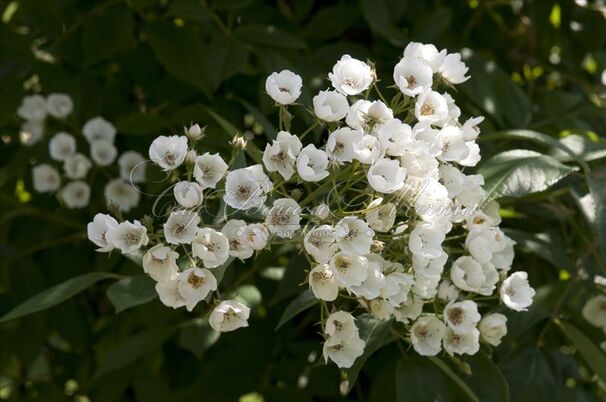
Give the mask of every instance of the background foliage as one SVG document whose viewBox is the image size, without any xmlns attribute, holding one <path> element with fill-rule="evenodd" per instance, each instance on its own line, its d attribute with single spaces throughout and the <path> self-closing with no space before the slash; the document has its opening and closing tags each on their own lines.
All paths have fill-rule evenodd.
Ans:
<svg viewBox="0 0 606 402">
<path fill-rule="evenodd" d="M 54 285 L 89 272 L 21 308 L 21 314 L 47 308 L 77 294 L 73 299 L 40 313 L 1 321 L 0 399 L 59 401 L 68 400 L 119 401 L 338 401 L 341 374 L 336 367 L 321 364 L 314 306 L 274 330 L 287 306 L 299 292 L 307 262 L 292 249 L 279 248 L 247 264 L 233 262 L 223 280 L 241 285 L 240 296 L 256 306 L 251 327 L 218 338 L 200 318 L 203 312 L 172 311 L 159 304 L 137 265 L 118 255 L 97 254 L 85 239 L 84 228 L 94 213 L 106 210 L 102 196 L 94 197 L 87 211 L 67 211 L 52 197 L 33 193 L 30 167 L 47 157 L 46 141 L 28 149 L 17 142 L 19 122 L 14 112 L 25 93 L 67 92 L 77 105 L 69 123 L 73 128 L 100 114 L 118 126 L 118 148 L 146 151 L 151 139 L 162 133 L 177 132 L 192 121 L 209 126 L 202 146 L 229 155 L 228 137 L 236 132 L 253 131 L 258 147 L 275 134 L 275 112 L 263 90 L 265 76 L 286 67 L 304 77 L 303 102 L 309 103 L 313 94 L 327 86 L 326 73 L 343 53 L 375 62 L 384 91 L 391 92 L 391 72 L 408 40 L 428 42 L 453 50 L 466 48 L 472 78 L 455 94 L 466 115 L 485 115 L 480 138 L 484 161 L 509 149 L 532 149 L 539 153 L 499 156 L 479 167 L 491 190 L 501 197 L 503 225 L 518 243 L 514 266 L 527 270 L 538 297 L 529 312 L 509 316 L 509 334 L 490 359 L 484 355 L 460 361 L 421 358 L 412 353 L 401 354 L 389 334 L 374 326 L 369 349 L 385 346 L 367 360 L 348 399 L 360 401 L 480 400 L 485 401 L 590 401 L 604 399 L 606 356 L 599 346 L 605 335 L 584 321 L 579 311 L 588 297 L 601 291 L 593 283 L 594 274 L 604 274 L 606 251 L 605 175 L 604 167 L 606 122 L 604 76 L 606 65 L 606 25 L 603 1 L 416 1 L 90 0 L 0 0 L 0 110 L 1 262 L 0 313 L 5 314 L 26 299 Z M 133 218 L 148 210 L 153 200 L 144 199 Z M 295 128 L 307 120 L 310 116 L 295 113 Z M 97 183 L 92 194 L 102 194 L 102 183 Z M 299 388 L 301 375 L 307 378 L 307 387 Z M 592 197 L 596 208 L 587 205 Z"/>
</svg>

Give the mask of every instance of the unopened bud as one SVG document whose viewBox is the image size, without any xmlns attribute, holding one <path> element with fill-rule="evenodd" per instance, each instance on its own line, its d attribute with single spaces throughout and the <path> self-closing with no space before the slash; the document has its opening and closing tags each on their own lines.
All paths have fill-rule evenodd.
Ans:
<svg viewBox="0 0 606 402">
<path fill-rule="evenodd" d="M 252 127 L 252 131 L 253 131 L 255 135 L 259 135 L 263 133 L 263 127 L 260 123 L 256 122 L 255 122 Z"/>
<path fill-rule="evenodd" d="M 291 198 L 297 201 L 301 198 L 302 194 L 302 191 L 299 189 L 293 189 L 290 194 Z"/>
<path fill-rule="evenodd" d="M 153 220 L 150 215 L 145 215 L 141 220 L 141 224 L 147 228 L 148 232 L 153 232 Z"/>
<path fill-rule="evenodd" d="M 234 149 L 235 150 L 243 150 L 245 149 L 247 144 L 247 140 L 243 137 L 240 135 L 236 135 L 231 141 L 230 143 Z"/>
<path fill-rule="evenodd" d="M 345 396 L 349 393 L 349 381 L 347 380 L 342 380 L 339 386 L 340 395 Z"/>
<path fill-rule="evenodd" d="M 308 384 L 308 377 L 305 375 L 301 375 L 298 379 L 297 384 L 299 388 L 304 389 Z"/>
<path fill-rule="evenodd" d="M 250 127 L 254 124 L 255 120 L 254 116 L 251 114 L 246 114 L 244 117 L 244 123 L 245 127 Z"/>
<path fill-rule="evenodd" d="M 371 245 L 371 251 L 376 252 L 381 252 L 384 248 L 384 244 L 383 242 L 378 240 L 374 240 Z"/>
<path fill-rule="evenodd" d="M 193 124 L 187 131 L 187 134 L 188 138 L 194 141 L 196 141 L 200 139 L 204 134 L 205 130 L 206 127 L 202 128 L 197 124 Z"/>
<path fill-rule="evenodd" d="M 244 133 L 244 138 L 247 140 L 253 140 L 255 138 L 255 134 L 251 131 L 250 130 L 246 130 Z"/>
<path fill-rule="evenodd" d="M 330 213 L 329 206 L 324 203 L 322 203 L 313 208 L 312 213 L 314 216 L 322 220 L 327 219 Z"/>
<path fill-rule="evenodd" d="M 197 156 L 197 152 L 193 149 L 192 149 L 190 150 L 189 150 L 186 156 L 186 163 L 192 164 L 194 163 Z"/>
</svg>

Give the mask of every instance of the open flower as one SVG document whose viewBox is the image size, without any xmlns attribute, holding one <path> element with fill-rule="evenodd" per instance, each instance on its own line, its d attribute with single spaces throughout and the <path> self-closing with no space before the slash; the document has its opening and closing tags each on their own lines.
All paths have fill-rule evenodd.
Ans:
<svg viewBox="0 0 606 402">
<path fill-rule="evenodd" d="M 40 95 L 35 94 L 33 95 L 25 96 L 22 100 L 21 104 L 17 110 L 17 115 L 25 120 L 32 121 L 41 121 L 45 120 L 47 112 L 46 101 L 44 97 Z"/>
<path fill-rule="evenodd" d="M 346 97 L 343 95 L 335 91 L 320 91 L 313 99 L 314 113 L 319 119 L 328 122 L 333 122 L 341 120 L 346 116 L 349 109 L 349 105 Z"/>
<path fill-rule="evenodd" d="M 248 319 L 250 315 L 250 308 L 247 306 L 235 300 L 227 300 L 222 302 L 217 306 L 216 306 L 210 315 L 209 322 L 211 328 L 218 332 L 229 332 L 239 328 L 248 326 Z"/>
<path fill-rule="evenodd" d="M 135 255 L 139 253 L 139 249 L 143 246 L 147 245 L 149 241 L 147 230 L 138 220 L 134 220 L 133 222 L 125 221 L 118 224 L 117 226 L 109 228 L 105 235 L 108 243 L 111 244 L 125 254 L 131 254 Z"/>
<path fill-rule="evenodd" d="M 185 298 L 181 294 L 178 288 L 179 281 L 177 277 L 173 279 L 170 279 L 163 281 L 156 282 L 155 289 L 158 294 L 160 301 L 166 306 L 175 309 L 185 306 L 187 302 Z"/>
<path fill-rule="evenodd" d="M 290 198 L 282 198 L 274 201 L 272 206 L 267 213 L 265 222 L 270 232 L 282 238 L 292 238 L 294 233 L 300 228 L 300 224 L 301 216 L 300 217 L 301 208 L 296 201 Z"/>
<path fill-rule="evenodd" d="M 516 311 L 526 311 L 528 307 L 532 304 L 533 298 L 535 294 L 535 290 L 528 284 L 528 273 L 521 271 L 512 274 L 503 281 L 500 290 L 501 301 L 509 308 Z"/>
<path fill-rule="evenodd" d="M 245 259 L 250 258 L 253 254 L 255 250 L 250 246 L 246 239 L 245 229 L 247 225 L 244 220 L 233 219 L 227 221 L 221 231 L 227 238 L 229 246 L 229 255 L 236 258 Z"/>
<path fill-rule="evenodd" d="M 120 170 L 120 176 L 123 180 L 134 183 L 141 183 L 145 181 L 145 160 L 141 154 L 135 151 L 125 151 L 118 159 L 118 163 Z"/>
<path fill-rule="evenodd" d="M 277 103 L 281 105 L 288 105 L 293 103 L 300 97 L 302 85 L 302 80 L 300 76 L 288 70 L 283 70 L 278 73 L 274 72 L 266 79 L 265 88 L 268 95 Z"/>
<path fill-rule="evenodd" d="M 440 352 L 442 339 L 446 330 L 446 327 L 442 321 L 436 317 L 430 316 L 425 316 L 417 319 L 411 328 L 411 339 L 413 347 L 418 354 L 425 356 L 435 356 Z"/>
<path fill-rule="evenodd" d="M 420 94 L 417 99 L 415 106 L 415 116 L 419 122 L 426 122 L 435 125 L 440 125 L 449 119 L 448 110 L 448 106 L 445 97 L 437 92 L 429 90 Z"/>
<path fill-rule="evenodd" d="M 140 193 L 138 189 L 131 184 L 126 182 L 120 178 L 116 178 L 109 181 L 105 186 L 104 193 L 105 198 L 108 205 L 111 203 L 116 204 L 121 211 L 128 212 L 139 204 L 140 200 Z"/>
<path fill-rule="evenodd" d="M 336 250 L 335 243 L 336 239 L 335 235 L 335 231 L 333 227 L 329 225 L 320 225 L 312 228 L 304 237 L 304 247 L 307 253 L 311 255 L 318 263 L 327 263 L 332 257 Z"/>
<path fill-rule="evenodd" d="M 176 200 L 182 207 L 187 208 L 193 208 L 201 205 L 203 200 L 203 191 L 200 185 L 196 182 L 181 181 L 176 183 L 173 189 L 174 195 Z"/>
<path fill-rule="evenodd" d="M 444 309 L 443 315 L 444 317 L 444 321 L 450 329 L 458 333 L 468 333 L 474 329 L 481 318 L 480 314 L 478 312 L 476 303 L 470 300 L 463 300 L 465 301 L 457 302 L 451 301 Z"/>
<path fill-rule="evenodd" d="M 335 301 L 338 295 L 339 286 L 335 276 L 328 264 L 319 264 L 310 271 L 308 279 L 309 285 L 315 297 L 321 300 L 328 301 Z"/>
<path fill-rule="evenodd" d="M 185 160 L 188 151 L 187 140 L 187 136 L 178 136 L 174 135 L 169 137 L 165 136 L 159 136 L 153 141 L 149 149 L 149 155 L 150 159 L 165 171 L 173 170 L 181 165 Z"/>
<path fill-rule="evenodd" d="M 601 328 L 606 331 L 606 295 L 598 295 L 588 300 L 583 307 L 582 312 L 583 318 L 588 321 L 592 325 Z"/>
<path fill-rule="evenodd" d="M 475 328 L 468 332 L 462 333 L 456 332 L 451 328 L 447 328 L 444 335 L 443 342 L 444 348 L 450 355 L 459 354 L 467 354 L 472 355 L 477 353 L 479 349 L 479 338 L 480 332 Z"/>
<path fill-rule="evenodd" d="M 354 337 L 346 340 L 338 339 L 340 338 L 329 337 L 325 342 L 323 348 L 323 353 L 326 363 L 329 359 L 332 361 L 340 368 L 348 368 L 352 366 L 356 359 L 364 353 L 365 342 L 358 337 Z"/>
<path fill-rule="evenodd" d="M 368 275 L 367 260 L 365 257 L 359 256 L 351 256 L 341 253 L 337 253 L 330 261 L 329 266 L 338 282 L 342 286 L 348 288 L 356 287 L 361 285 Z"/>
<path fill-rule="evenodd" d="M 64 161 L 71 156 L 75 154 L 76 150 L 76 142 L 74 137 L 68 134 L 63 132 L 59 132 L 53 136 L 49 142 L 49 154 L 51 158 L 57 161 Z"/>
<path fill-rule="evenodd" d="M 359 255 L 363 256 L 369 254 L 372 243 L 373 242 L 374 232 L 365 221 L 353 216 L 342 218 L 335 226 L 335 233 L 337 245 L 343 253 L 355 256 Z"/>
<path fill-rule="evenodd" d="M 210 188 L 215 188 L 217 184 L 224 176 L 227 171 L 228 167 L 222 158 L 217 154 L 211 154 L 207 152 L 202 155 L 196 157 L 194 163 L 194 169 L 193 173 L 194 177 L 203 189 Z"/>
<path fill-rule="evenodd" d="M 92 166 L 92 162 L 84 155 L 80 153 L 75 153 L 64 160 L 63 168 L 66 176 L 71 179 L 83 179 L 87 175 L 89 170 Z"/>
<path fill-rule="evenodd" d="M 97 141 L 105 141 L 113 144 L 116 133 L 116 128 L 109 122 L 102 117 L 94 117 L 86 122 L 82 128 L 82 132 L 85 137 L 89 143 L 93 143 Z"/>
<path fill-rule="evenodd" d="M 91 191 L 90 186 L 86 182 L 80 181 L 72 181 L 64 186 L 60 191 L 60 196 L 63 201 L 67 207 L 71 209 L 84 208 L 89 204 Z"/>
<path fill-rule="evenodd" d="M 179 272 L 177 261 L 179 254 L 163 244 L 158 244 L 150 249 L 143 255 L 142 264 L 144 271 L 153 279 L 158 282 L 174 279 L 178 276 Z"/>
<path fill-rule="evenodd" d="M 353 129 L 360 131 L 366 134 L 376 135 L 380 128 L 387 122 L 393 119 L 393 111 L 380 100 L 372 101 L 362 99 L 357 101 L 349 107 L 346 118 L 346 124 Z"/>
<path fill-rule="evenodd" d="M 400 166 L 400 163 L 396 160 L 383 158 L 375 162 L 368 171 L 367 176 L 368 182 L 375 191 L 382 193 L 392 193 L 400 189 L 404 186 L 406 174 L 406 170 Z"/>
<path fill-rule="evenodd" d="M 478 327 L 480 332 L 481 339 L 485 342 L 494 346 L 498 346 L 501 342 L 501 340 L 507 333 L 507 317 L 499 313 L 494 313 L 484 316 L 481 320 Z"/>
<path fill-rule="evenodd" d="M 318 149 L 313 144 L 309 144 L 304 148 L 303 148 L 297 159 L 296 166 L 297 164 L 297 171 L 301 179 L 310 182 L 316 182 L 326 178 L 329 174 L 327 170 L 328 166 L 328 156 L 326 152 Z"/>
<path fill-rule="evenodd" d="M 331 338 L 342 340 L 348 340 L 358 336 L 358 329 L 355 324 L 353 315 L 345 311 L 339 310 L 329 315 L 325 323 L 324 333 Z"/>
<path fill-rule="evenodd" d="M 404 95 L 411 96 L 416 96 L 431 88 L 433 82 L 432 78 L 433 74 L 432 70 L 430 66 L 416 59 L 403 57 L 400 61 L 394 68 L 393 77 L 396 85 Z"/>
<path fill-rule="evenodd" d="M 195 306 L 201 301 L 205 299 L 211 292 L 217 290 L 217 281 L 213 274 L 208 269 L 191 268 L 184 271 L 179 274 L 177 287 L 179 292 L 185 301 L 185 306 L 188 311 L 192 311 Z"/>
<path fill-rule="evenodd" d="M 452 53 L 445 56 L 442 63 L 438 69 L 438 73 L 441 75 L 444 80 L 452 84 L 460 84 L 468 80 L 470 77 L 466 75 L 468 68 L 463 61 L 461 61 L 461 53 Z"/>
<path fill-rule="evenodd" d="M 47 164 L 41 164 L 36 166 L 32 170 L 33 182 L 33 186 L 36 191 L 40 193 L 45 193 L 52 192 L 56 191 L 59 187 L 61 183 L 61 178 L 57 170 L 51 166 Z"/>
<path fill-rule="evenodd" d="M 271 144 L 267 144 L 263 156 L 263 162 L 268 172 L 277 172 L 286 180 L 290 179 L 295 170 L 294 165 L 297 157 L 301 151 L 302 145 L 298 137 L 291 134 L 285 131 L 281 131 L 277 134 L 277 138 Z"/>
<path fill-rule="evenodd" d="M 235 170 L 228 173 L 225 182 L 225 193 L 223 199 L 227 205 L 238 210 L 248 210 L 252 208 L 259 208 L 265 201 L 267 197 L 267 193 L 273 185 L 263 170 L 262 165 L 257 164 L 244 168 Z"/>
<path fill-rule="evenodd" d="M 72 112 L 73 108 L 73 102 L 70 96 L 66 94 L 60 93 L 52 93 L 47 96 L 46 101 L 46 110 L 50 116 L 59 119 L 63 119 L 67 117 Z"/>
<path fill-rule="evenodd" d="M 373 73 L 371 67 L 367 64 L 346 54 L 342 56 L 340 60 L 334 65 L 332 72 L 328 74 L 329 79 L 336 90 L 345 95 L 357 95 L 369 88 L 373 81 Z"/>
<path fill-rule="evenodd" d="M 164 226 L 164 235 L 167 242 L 171 244 L 191 244 L 198 229 L 198 225 L 200 222 L 200 216 L 196 213 L 183 210 L 172 211 Z"/>
<path fill-rule="evenodd" d="M 99 247 L 96 251 L 103 252 L 110 252 L 114 247 L 113 243 L 108 242 L 107 236 L 107 232 L 118 226 L 118 222 L 112 216 L 105 214 L 97 213 L 94 217 L 92 222 L 88 223 L 87 230 L 88 239 L 90 240 Z"/>
<path fill-rule="evenodd" d="M 112 164 L 116 158 L 118 153 L 117 148 L 110 142 L 103 140 L 97 140 L 92 142 L 90 147 L 91 159 L 99 166 L 108 166 Z"/>
<path fill-rule="evenodd" d="M 331 132 L 327 140 L 326 145 L 327 154 L 331 160 L 339 162 L 351 162 L 355 157 L 354 144 L 362 140 L 363 133 L 360 131 L 352 129 L 348 127 L 342 127 L 332 132 Z"/>
<path fill-rule="evenodd" d="M 197 231 L 192 244 L 192 255 L 201 259 L 206 268 L 215 268 L 226 262 L 229 256 L 229 251 L 230 249 L 227 237 L 222 233 L 210 228 L 199 228 Z"/>
</svg>

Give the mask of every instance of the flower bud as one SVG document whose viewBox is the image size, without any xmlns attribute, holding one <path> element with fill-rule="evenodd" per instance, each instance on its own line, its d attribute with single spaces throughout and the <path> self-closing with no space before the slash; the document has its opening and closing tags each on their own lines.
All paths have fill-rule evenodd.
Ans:
<svg viewBox="0 0 606 402">
<path fill-rule="evenodd" d="M 263 133 L 263 127 L 259 122 L 255 122 L 252 127 L 252 131 L 253 131 L 255 135 L 259 135 Z"/>
<path fill-rule="evenodd" d="M 238 151 L 246 149 L 247 141 L 245 138 L 238 134 L 230 141 L 230 143 L 234 149 L 234 150 Z"/>
<path fill-rule="evenodd" d="M 205 127 L 201 128 L 198 124 L 194 124 L 188 129 L 186 134 L 188 138 L 194 141 L 196 141 L 203 137 L 205 131 Z"/>
<path fill-rule="evenodd" d="M 302 191 L 299 189 L 294 189 L 291 193 L 290 195 L 293 200 L 298 201 L 301 197 L 302 195 Z"/>
<path fill-rule="evenodd" d="M 194 164 L 197 156 L 197 152 L 193 149 L 192 149 L 190 150 L 189 150 L 186 156 L 186 163 L 190 164 Z"/>
<path fill-rule="evenodd" d="M 244 117 L 244 123 L 245 127 L 250 127 L 254 124 L 255 120 L 254 116 L 251 114 L 246 114 Z"/>
<path fill-rule="evenodd" d="M 339 386 L 340 395 L 345 396 L 349 393 L 349 381 L 347 380 L 342 380 Z"/>
<path fill-rule="evenodd" d="M 325 203 L 321 203 L 312 210 L 312 214 L 316 217 L 322 220 L 328 218 L 330 212 L 329 207 Z"/>
<path fill-rule="evenodd" d="M 379 253 L 380 252 L 384 249 L 384 242 L 378 240 L 374 240 L 371 246 L 371 251 Z"/>
</svg>

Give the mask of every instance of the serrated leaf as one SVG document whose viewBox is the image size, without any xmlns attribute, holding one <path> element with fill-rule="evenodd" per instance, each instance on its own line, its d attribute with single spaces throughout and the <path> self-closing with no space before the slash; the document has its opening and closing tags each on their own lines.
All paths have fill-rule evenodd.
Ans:
<svg viewBox="0 0 606 402">
<path fill-rule="evenodd" d="M 293 300 L 289 304 L 284 311 L 275 329 L 276 331 L 283 325 L 297 315 L 302 312 L 320 302 L 309 288 L 301 293 Z"/>
<path fill-rule="evenodd" d="M 122 279 L 109 286 L 107 290 L 107 296 L 114 306 L 117 313 L 132 307 L 146 303 L 156 298 L 158 295 L 155 289 L 155 281 L 146 274 Z"/>
<path fill-rule="evenodd" d="M 92 272 L 72 278 L 62 283 L 52 287 L 28 299 L 7 313 L 0 319 L 0 323 L 24 316 L 50 308 L 70 298 L 101 280 L 114 277 L 116 276 L 112 273 L 100 272 Z"/>
<path fill-rule="evenodd" d="M 487 193 L 487 199 L 506 197 L 517 197 L 546 190 L 577 169 L 563 164 L 553 157 L 529 150 L 517 149 L 500 153 L 485 161 L 478 171 L 485 179 L 484 189 Z"/>
</svg>

